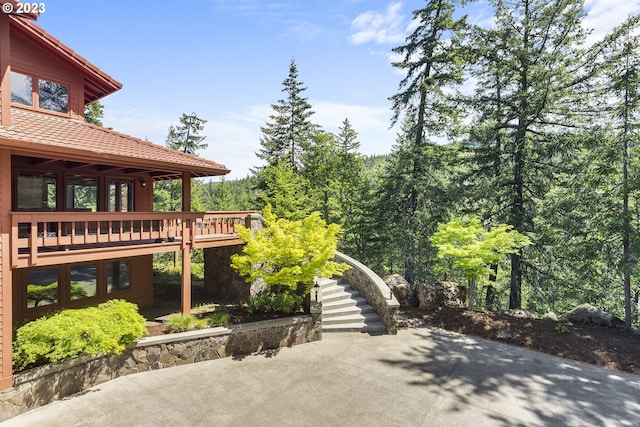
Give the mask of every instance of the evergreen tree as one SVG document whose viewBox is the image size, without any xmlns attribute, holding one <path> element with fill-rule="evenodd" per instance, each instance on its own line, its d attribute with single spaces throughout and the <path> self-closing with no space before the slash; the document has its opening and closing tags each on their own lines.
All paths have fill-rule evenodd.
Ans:
<svg viewBox="0 0 640 427">
<path fill-rule="evenodd" d="M 273 166 L 266 167 L 260 174 L 264 184 L 264 188 L 260 193 L 260 197 L 263 207 L 270 204 L 275 215 L 281 218 L 296 220 L 306 217 L 311 211 L 311 202 L 309 198 L 309 184 L 306 178 L 299 173 L 285 160 Z"/>
<path fill-rule="evenodd" d="M 180 125 L 175 126 L 171 125 L 168 130 L 168 134 L 165 145 L 170 148 L 175 150 L 194 155 L 200 150 L 207 148 L 208 144 L 202 142 L 206 137 L 199 134 L 203 130 L 207 120 L 201 119 L 194 113 L 188 115 L 183 113 L 180 119 Z"/>
<path fill-rule="evenodd" d="M 631 289 L 631 276 L 637 261 L 632 255 L 632 246 L 637 244 L 638 229 L 633 225 L 632 214 L 634 209 L 632 196 L 633 192 L 638 190 L 637 179 L 633 179 L 637 174 L 637 162 L 633 164 L 632 159 L 637 153 L 637 148 L 640 141 L 640 36 L 636 33 L 640 26 L 640 17 L 635 16 L 629 19 L 602 42 L 604 56 L 604 75 L 606 79 L 604 102 L 608 102 L 604 117 L 616 136 L 619 155 L 610 157 L 618 160 L 620 175 L 619 196 L 622 202 L 622 209 L 620 218 L 622 251 L 621 270 L 623 280 L 625 325 L 629 330 L 632 324 Z"/>
<path fill-rule="evenodd" d="M 289 163 L 295 171 L 301 168 L 302 154 L 308 146 L 317 126 L 310 121 L 310 117 L 314 114 L 308 101 L 303 95 L 306 88 L 298 79 L 298 71 L 294 58 L 290 64 L 288 77 L 283 81 L 283 91 L 287 96 L 283 99 L 278 100 L 276 104 L 270 105 L 275 112 L 270 116 L 270 120 L 261 130 L 263 135 L 260 141 L 262 148 L 255 154 L 261 159 L 267 162 L 267 166 L 273 166 L 282 161 Z"/>
<path fill-rule="evenodd" d="M 493 121 L 488 129 L 494 133 L 489 139 L 494 148 L 492 156 L 494 160 L 501 156 L 500 167 L 507 165 L 509 169 L 501 169 L 497 178 L 495 168 L 487 168 L 494 182 L 501 182 L 501 209 L 508 213 L 508 223 L 521 233 L 533 232 L 535 200 L 544 194 L 554 169 L 559 146 L 556 137 L 561 129 L 576 126 L 578 117 L 575 113 L 580 111 L 581 91 L 592 70 L 589 53 L 580 47 L 585 38 L 581 23 L 585 15 L 582 0 L 517 0 L 512 2 L 494 0 L 495 14 L 495 27 L 488 36 L 475 39 L 484 44 L 475 51 L 490 47 L 483 53 L 487 60 L 477 74 L 481 81 L 495 82 L 487 86 L 479 85 L 477 99 L 481 105 L 483 99 L 495 100 L 492 106 Z M 510 308 L 519 308 L 522 303 L 523 255 L 521 251 L 511 255 Z M 486 43 L 488 39 L 496 40 L 495 48 Z M 480 116 L 489 112 L 485 109 Z"/>
<path fill-rule="evenodd" d="M 84 118 L 86 123 L 93 124 L 97 126 L 103 127 L 102 119 L 104 116 L 104 107 L 99 101 L 95 101 L 85 106 L 84 111 Z"/>
<path fill-rule="evenodd" d="M 341 211 L 337 197 L 339 190 L 339 178 L 341 172 L 338 161 L 338 153 L 335 136 L 330 133 L 319 130 L 314 133 L 306 150 L 303 154 L 301 175 L 305 177 L 309 185 L 309 192 L 310 200 L 313 204 L 312 210 L 319 210 L 327 223 L 340 223 Z"/>
<path fill-rule="evenodd" d="M 180 119 L 180 125 L 176 126 L 170 125 L 165 145 L 169 148 L 193 155 L 197 155 L 198 150 L 206 148 L 207 144 L 202 142 L 206 137 L 199 134 L 204 128 L 204 125 L 207 121 L 198 117 L 193 113 L 189 115 L 183 113 Z M 155 181 L 154 184 L 154 210 L 159 211 L 182 211 L 182 185 L 180 179 Z M 203 211 L 205 207 L 200 198 L 201 188 L 201 184 L 197 181 L 192 181 L 191 208 L 195 211 Z"/>
<path fill-rule="evenodd" d="M 393 112 L 392 125 L 403 115 L 407 118 L 403 136 L 407 143 L 400 143 L 395 160 L 402 162 L 405 156 L 411 166 L 410 170 L 404 169 L 406 165 L 396 162 L 394 166 L 403 168 L 403 178 L 396 180 L 396 188 L 387 188 L 391 197 L 395 191 L 405 198 L 403 218 L 395 224 L 403 228 L 397 230 L 404 243 L 402 250 L 405 277 L 412 283 L 417 279 L 418 245 L 425 240 L 424 232 L 435 227 L 425 227 L 423 218 L 431 216 L 425 209 L 430 202 L 422 184 L 433 171 L 430 167 L 439 162 L 436 158 L 441 152 L 436 145 L 428 140 L 428 136 L 444 134 L 447 130 L 456 128 L 452 124 L 456 117 L 455 109 L 445 94 L 445 90 L 462 82 L 462 53 L 459 47 L 459 41 L 466 26 L 465 19 L 453 20 L 456 2 L 445 0 L 428 0 L 425 8 L 412 12 L 417 26 L 404 45 L 394 48 L 393 52 L 400 54 L 403 60 L 391 64 L 406 73 L 406 77 L 400 82 L 399 92 L 391 97 Z M 400 171 L 391 171 L 392 176 Z"/>
</svg>

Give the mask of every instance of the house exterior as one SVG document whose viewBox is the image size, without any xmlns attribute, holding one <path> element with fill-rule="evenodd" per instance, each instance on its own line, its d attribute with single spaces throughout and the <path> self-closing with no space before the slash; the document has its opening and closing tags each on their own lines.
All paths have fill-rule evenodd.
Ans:
<svg viewBox="0 0 640 427">
<path fill-rule="evenodd" d="M 228 174 L 229 170 L 219 163 L 176 151 L 84 122 L 84 106 L 120 89 L 122 85 L 35 24 L 35 16 L 0 13 L 0 391 L 12 386 L 12 364 L 11 355 L 12 327 L 22 321 L 35 318 L 50 310 L 85 306 L 114 298 L 124 298 L 145 307 L 153 304 L 152 254 L 162 252 L 182 252 L 182 312 L 188 313 L 191 305 L 190 258 L 191 249 L 236 246 L 241 243 L 235 232 L 235 224 L 249 224 L 250 212 L 190 212 L 191 178 Z M 153 182 L 166 179 L 182 179 L 182 212 L 153 212 Z M 2 4 L 17 2 L 0 0 Z"/>
</svg>

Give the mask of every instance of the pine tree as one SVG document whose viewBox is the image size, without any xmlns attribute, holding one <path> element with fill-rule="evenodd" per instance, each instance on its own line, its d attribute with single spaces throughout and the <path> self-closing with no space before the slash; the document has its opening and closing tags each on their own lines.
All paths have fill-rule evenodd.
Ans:
<svg viewBox="0 0 640 427">
<path fill-rule="evenodd" d="M 620 198 L 622 202 L 622 209 L 620 221 L 622 226 L 620 231 L 622 247 L 621 267 L 623 280 L 625 323 L 626 328 L 630 329 L 632 325 L 631 288 L 631 277 L 636 262 L 632 255 L 632 245 L 637 244 L 636 237 L 638 230 L 633 225 L 632 217 L 633 203 L 631 196 L 634 190 L 638 191 L 637 182 L 631 178 L 637 174 L 637 167 L 632 160 L 637 149 L 640 138 L 640 39 L 636 32 L 640 27 L 640 16 L 630 18 L 603 41 L 604 75 L 606 79 L 605 92 L 607 96 L 602 98 L 609 104 L 605 111 L 605 122 L 610 124 L 617 139 L 619 156 L 613 156 L 612 159 L 619 159 L 618 163 L 621 171 L 620 182 Z"/>
<path fill-rule="evenodd" d="M 497 209 L 508 212 L 507 222 L 523 235 L 533 230 L 535 200 L 543 195 L 552 175 L 559 147 L 555 137 L 564 129 L 577 126 L 583 87 L 593 69 L 587 51 L 581 47 L 585 34 L 580 23 L 585 15 L 582 0 L 518 0 L 510 2 L 494 0 L 495 14 L 495 26 L 487 37 L 475 38 L 483 45 L 475 50 L 489 47 L 483 54 L 486 60 L 479 63 L 484 65 L 476 75 L 484 82 L 495 82 L 486 86 L 480 85 L 476 98 L 479 106 L 485 100 L 494 100 L 491 111 L 481 108 L 479 116 L 490 114 L 494 118 L 488 129 L 490 142 L 494 148 L 488 159 L 501 159 L 499 175 L 493 167 L 486 168 L 492 180 L 500 183 L 501 206 Z M 510 308 L 518 308 L 522 305 L 523 255 L 521 251 L 511 255 Z M 488 39 L 496 40 L 495 48 L 486 43 Z"/>
<path fill-rule="evenodd" d="M 86 123 L 88 123 L 103 127 L 102 119 L 104 116 L 104 107 L 99 101 L 95 101 L 85 106 L 84 111 L 84 118 Z"/>
<path fill-rule="evenodd" d="M 462 83 L 462 52 L 458 43 L 466 26 L 466 17 L 454 21 L 453 16 L 457 2 L 445 0 L 429 0 L 424 8 L 413 12 L 417 27 L 407 39 L 406 44 L 392 49 L 395 53 L 401 55 L 402 60 L 391 64 L 406 73 L 406 77 L 400 82 L 399 92 L 391 97 L 393 112 L 392 125 L 404 114 L 406 120 L 403 138 L 408 140 L 398 148 L 396 160 L 408 155 L 411 167 L 395 189 L 387 188 L 391 192 L 395 191 L 407 198 L 402 220 L 395 223 L 403 228 L 397 231 L 402 235 L 403 246 L 404 274 L 407 280 L 412 283 L 417 279 L 417 247 L 424 238 L 424 215 L 429 216 L 425 207 L 430 203 L 421 184 L 432 172 L 432 168 L 440 151 L 427 137 L 441 135 L 454 127 L 456 112 L 444 90 Z M 405 167 L 396 162 L 395 167 Z"/>
<path fill-rule="evenodd" d="M 302 154 L 308 145 L 317 126 L 310 121 L 310 117 L 314 114 L 307 98 L 302 96 L 306 88 L 298 79 L 298 71 L 294 58 L 290 64 L 288 77 L 283 81 L 283 87 L 282 91 L 286 94 L 286 98 L 278 100 L 276 104 L 270 105 L 275 112 L 270 116 L 270 120 L 261 130 L 263 135 L 260 141 L 262 148 L 256 153 L 257 157 L 265 161 L 268 166 L 273 166 L 282 161 L 289 163 L 295 171 L 301 168 Z"/>
<path fill-rule="evenodd" d="M 203 130 L 207 120 L 201 119 L 194 113 L 188 115 L 183 113 L 180 119 L 180 125 L 176 126 L 171 125 L 168 131 L 168 135 L 166 141 L 166 146 L 172 149 L 184 152 L 189 154 L 196 155 L 198 151 L 207 148 L 208 144 L 202 142 L 206 137 L 199 134 Z"/>
</svg>

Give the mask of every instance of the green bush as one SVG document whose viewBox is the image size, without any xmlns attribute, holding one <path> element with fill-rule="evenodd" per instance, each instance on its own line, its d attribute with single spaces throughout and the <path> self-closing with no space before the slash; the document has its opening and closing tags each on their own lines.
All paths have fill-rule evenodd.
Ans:
<svg viewBox="0 0 640 427">
<path fill-rule="evenodd" d="M 224 312 L 214 312 L 213 314 L 209 315 L 207 319 L 210 325 L 213 326 L 223 326 L 229 323 L 229 314 Z"/>
<path fill-rule="evenodd" d="M 346 264 L 332 261 L 337 247 L 338 238 L 341 234 L 340 226 L 336 224 L 327 225 L 317 211 L 302 220 L 292 221 L 278 218 L 271 212 L 271 208 L 268 204 L 264 209 L 265 227 L 254 235 L 251 230 L 241 225 L 237 225 L 239 238 L 247 244 L 243 247 L 243 254 L 235 254 L 231 256 L 231 267 L 241 275 L 246 277 L 247 282 L 252 283 L 261 279 L 267 287 L 268 292 L 292 295 L 307 295 L 312 290 L 314 277 L 325 277 L 340 276 L 350 267 Z M 295 304 L 287 297 L 279 302 L 285 305 Z"/>
<path fill-rule="evenodd" d="M 175 333 L 198 329 L 202 329 L 208 327 L 207 320 L 203 319 L 199 319 L 191 315 L 187 316 L 181 315 L 175 315 L 170 318 L 165 325 L 165 331 L 169 333 Z"/>
<path fill-rule="evenodd" d="M 280 312 L 291 313 L 300 310 L 302 306 L 303 300 L 302 296 L 294 294 L 291 292 L 276 293 L 267 291 L 264 291 L 251 297 L 248 303 L 248 311 L 251 313 L 262 311 L 267 312 Z"/>
<path fill-rule="evenodd" d="M 145 325 L 146 321 L 138 312 L 136 305 L 123 300 L 111 300 L 97 306 L 81 309 L 67 310 L 29 322 L 16 330 L 16 338 L 13 344 L 13 362 L 16 369 L 20 370 L 30 367 L 63 360 L 77 355 L 86 354 L 94 356 L 100 353 L 105 354 L 111 352 L 119 354 L 128 346 L 147 333 Z"/>
</svg>

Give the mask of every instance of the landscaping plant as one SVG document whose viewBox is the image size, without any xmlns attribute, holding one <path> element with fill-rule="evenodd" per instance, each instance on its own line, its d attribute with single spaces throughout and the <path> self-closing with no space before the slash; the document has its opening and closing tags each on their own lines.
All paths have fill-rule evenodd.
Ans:
<svg viewBox="0 0 640 427">
<path fill-rule="evenodd" d="M 207 328 L 209 325 L 206 319 L 199 319 L 192 315 L 185 316 L 183 315 L 174 315 L 166 322 L 165 327 L 165 331 L 169 333 L 173 333 L 184 332 L 192 330 L 201 329 Z"/>
<path fill-rule="evenodd" d="M 118 354 L 123 352 L 127 345 L 131 344 L 147 333 L 144 317 L 139 314 L 136 305 L 123 300 L 111 300 L 97 306 L 80 309 L 66 310 L 37 319 L 22 326 L 16 330 L 16 338 L 13 344 L 13 359 L 14 367 L 19 370 L 52 362 L 57 362 L 78 355 L 85 354 L 94 356 L 111 352 Z"/>
<path fill-rule="evenodd" d="M 283 296 L 275 305 L 286 309 L 290 312 L 300 306 L 303 297 L 312 290 L 314 277 L 328 277 L 340 275 L 349 268 L 348 264 L 331 261 L 337 249 L 338 236 L 341 232 L 340 226 L 336 224 L 327 225 L 317 211 L 301 220 L 278 219 L 271 210 L 268 204 L 264 210 L 265 226 L 254 235 L 251 230 L 242 226 L 237 226 L 239 237 L 246 243 L 242 254 L 236 254 L 231 257 L 231 266 L 250 283 L 261 279 L 267 287 L 259 298 L 265 301 L 264 308 L 274 305 L 275 298 L 268 294 L 287 295 L 291 298 Z M 294 304 L 289 304 L 292 297 L 296 300 Z"/>
</svg>

